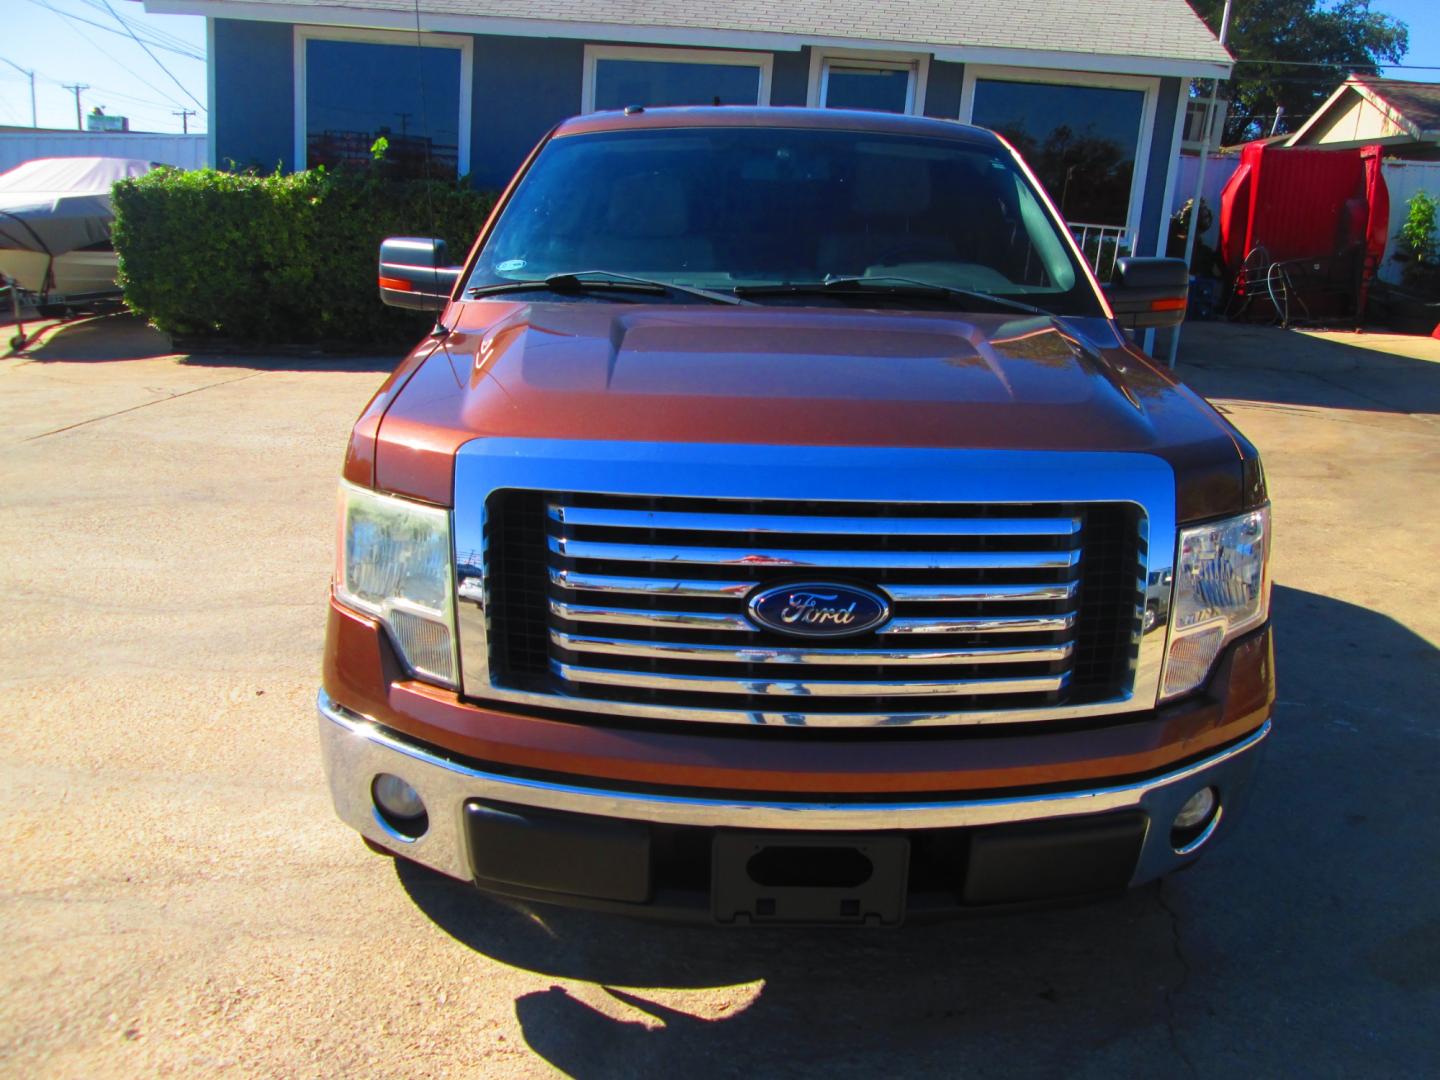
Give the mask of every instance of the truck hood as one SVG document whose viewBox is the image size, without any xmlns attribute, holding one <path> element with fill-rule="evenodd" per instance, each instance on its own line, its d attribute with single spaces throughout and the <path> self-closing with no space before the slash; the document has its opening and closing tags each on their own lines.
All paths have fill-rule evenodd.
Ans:
<svg viewBox="0 0 1440 1080">
<path fill-rule="evenodd" d="M 1241 453 L 1230 428 L 1207 403 L 1118 342 L 1105 322 L 1038 317 L 814 308 L 485 302 L 451 305 L 454 328 L 389 401 L 372 454 L 376 487 L 449 504 L 452 457 L 457 446 L 477 436 L 795 445 L 885 446 L 1138 452 L 1160 455 L 1176 470 L 1183 517 L 1186 503 L 1241 503 Z"/>
</svg>

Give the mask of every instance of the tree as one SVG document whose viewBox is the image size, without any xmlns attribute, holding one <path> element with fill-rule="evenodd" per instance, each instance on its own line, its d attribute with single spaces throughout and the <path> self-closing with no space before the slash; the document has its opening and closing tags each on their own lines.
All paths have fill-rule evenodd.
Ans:
<svg viewBox="0 0 1440 1080">
<path fill-rule="evenodd" d="M 1279 131 L 1295 131 L 1351 72 L 1374 73 L 1387 62 L 1398 63 L 1408 50 L 1408 26 L 1394 17 L 1370 10 L 1371 0 L 1234 0 L 1227 47 L 1241 61 L 1270 60 L 1302 61 L 1322 67 L 1238 62 L 1224 95 L 1232 99 L 1222 141 L 1232 144 L 1267 135 L 1278 110 L 1283 112 Z M 1202 19 L 1218 34 L 1225 0 L 1188 0 Z"/>
</svg>

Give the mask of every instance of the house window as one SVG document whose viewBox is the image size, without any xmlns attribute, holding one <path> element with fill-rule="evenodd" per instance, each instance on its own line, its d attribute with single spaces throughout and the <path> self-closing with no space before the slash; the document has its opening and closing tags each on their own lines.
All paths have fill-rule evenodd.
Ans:
<svg viewBox="0 0 1440 1080">
<path fill-rule="evenodd" d="M 296 28 L 296 162 L 305 168 L 334 168 L 373 162 L 376 140 L 385 139 L 383 171 L 399 178 L 452 177 L 469 171 L 470 55 L 468 39 L 427 34 L 418 46 L 413 34 Z"/>
<path fill-rule="evenodd" d="M 1116 85 L 1082 78 L 1065 83 L 979 75 L 968 88 L 970 122 L 997 131 L 1011 142 L 1037 175 L 1067 222 L 1127 229 L 1136 225 L 1148 144 L 1153 92 L 1144 85 L 1154 80 L 1131 79 Z"/>
<path fill-rule="evenodd" d="M 868 110 L 904 114 L 920 114 L 923 110 L 924 87 L 928 56 L 817 50 L 812 53 L 809 104 L 814 107 Z"/>
<path fill-rule="evenodd" d="M 768 105 L 772 58 L 767 54 L 690 49 L 635 48 L 619 46 L 587 46 L 585 52 L 585 76 L 582 112 L 621 109 L 629 106 Z"/>
</svg>

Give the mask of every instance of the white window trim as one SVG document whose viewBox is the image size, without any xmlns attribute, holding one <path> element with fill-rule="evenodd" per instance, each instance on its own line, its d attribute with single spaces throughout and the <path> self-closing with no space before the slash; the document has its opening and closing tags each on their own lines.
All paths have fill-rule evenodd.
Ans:
<svg viewBox="0 0 1440 1080">
<path fill-rule="evenodd" d="M 1169 155 L 1167 159 L 1167 175 L 1155 241 L 1155 255 L 1162 257 L 1166 255 L 1170 219 L 1174 209 L 1175 190 L 1179 177 L 1179 162 L 1186 120 L 1189 98 L 1187 84 L 1182 82 L 1178 89 L 1176 111 Z"/>
<path fill-rule="evenodd" d="M 972 123 L 976 81 L 980 79 L 1136 90 L 1144 92 L 1136 152 L 1136 166 L 1133 173 L 1126 224 L 1127 234 L 1136 253 L 1140 253 L 1145 245 L 1140 230 L 1160 81 L 1157 77 L 1013 67 L 965 65 L 959 119 L 966 123 Z M 1162 207 L 1162 219 L 1167 216 Z M 1168 167 L 1173 171 L 1173 161 Z"/>
<path fill-rule="evenodd" d="M 825 48 L 811 48 L 806 106 L 813 108 L 824 108 L 828 89 L 828 72 L 830 60 L 842 61 L 842 66 L 870 67 L 883 70 L 906 70 L 910 72 L 905 113 L 909 115 L 923 115 L 928 77 L 930 54 L 924 53 Z"/>
<path fill-rule="evenodd" d="M 682 48 L 665 48 L 613 45 L 587 45 L 584 50 L 583 77 L 581 112 L 587 114 L 595 111 L 595 94 L 597 65 L 600 60 L 628 60 L 658 62 L 725 65 L 757 68 L 759 72 L 757 103 L 761 106 L 768 106 L 770 102 L 773 61 L 773 55 L 769 53 Z"/>
<path fill-rule="evenodd" d="M 307 159 L 306 118 L 306 43 L 311 40 L 323 40 L 411 46 L 417 45 L 417 34 L 382 30 L 307 26 L 294 27 L 294 165 L 296 172 L 305 169 Z M 470 36 L 450 35 L 426 32 L 418 36 L 421 48 L 455 49 L 460 52 L 460 91 L 458 117 L 457 173 L 460 177 L 470 173 L 472 96 L 473 92 L 473 40 Z"/>
<path fill-rule="evenodd" d="M 206 94 L 206 119 L 207 123 L 206 142 L 207 165 L 212 169 L 217 168 L 217 109 L 215 47 L 215 19 L 207 14 L 205 18 L 206 38 Z"/>
</svg>

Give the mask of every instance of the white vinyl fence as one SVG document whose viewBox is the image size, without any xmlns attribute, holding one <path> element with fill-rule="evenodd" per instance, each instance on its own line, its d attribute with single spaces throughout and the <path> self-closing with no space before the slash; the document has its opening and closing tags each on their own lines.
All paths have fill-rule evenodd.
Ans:
<svg viewBox="0 0 1440 1080">
<path fill-rule="evenodd" d="M 207 160 L 206 134 L 109 133 L 12 130 L 0 132 L 0 173 L 25 162 L 40 158 L 63 157 L 117 157 L 150 161 L 187 169 L 204 168 Z"/>
<path fill-rule="evenodd" d="M 1389 240 L 1387 244 L 1386 255 L 1379 271 L 1379 277 L 1384 281 L 1399 284 L 1404 264 L 1394 261 L 1393 255 L 1399 243 L 1395 238 L 1408 213 L 1407 202 L 1419 191 L 1425 191 L 1440 200 L 1440 161 L 1405 161 L 1393 160 L 1382 163 L 1382 172 L 1389 192 L 1390 206 Z"/>
<path fill-rule="evenodd" d="M 1240 163 L 1239 154 L 1220 155 L 1211 153 L 1206 166 L 1202 199 L 1212 212 L 1211 227 L 1197 237 L 1197 242 L 1202 242 L 1213 248 L 1218 245 L 1220 195 L 1226 183 L 1238 168 Z M 1170 212 L 1172 216 L 1194 196 L 1200 155 L 1187 153 L 1180 155 L 1175 183 L 1173 188 Z"/>
</svg>

